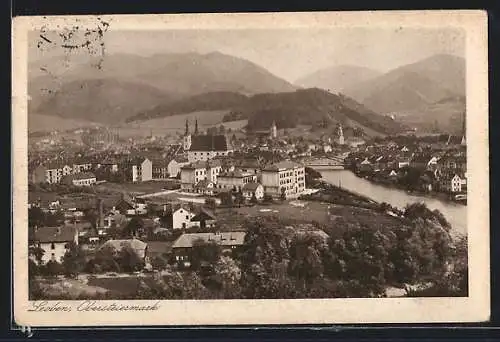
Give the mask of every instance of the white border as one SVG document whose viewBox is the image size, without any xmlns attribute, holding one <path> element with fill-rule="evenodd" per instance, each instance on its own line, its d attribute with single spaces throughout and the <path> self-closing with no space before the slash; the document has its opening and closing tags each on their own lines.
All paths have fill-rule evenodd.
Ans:
<svg viewBox="0 0 500 342">
<path fill-rule="evenodd" d="M 27 209 L 27 31 L 44 25 L 49 29 L 73 25 L 95 27 L 96 16 L 42 17 L 18 17 L 13 20 L 13 67 L 12 71 L 13 87 L 13 215 L 14 319 L 17 324 L 23 326 L 195 325 L 246 324 L 416 323 L 476 322 L 489 320 L 490 311 L 489 228 L 488 97 L 487 16 L 485 11 L 392 11 L 388 12 L 326 12 L 304 13 L 226 14 L 142 15 L 100 16 L 105 21 L 110 22 L 114 30 L 211 29 L 280 28 L 387 27 L 461 27 L 466 31 L 467 91 L 468 192 L 469 282 L 469 298 L 336 299 L 250 300 L 161 301 L 159 311 L 127 312 L 29 312 L 27 272 Z M 75 307 L 81 301 L 63 301 Z M 145 301 L 128 301 L 129 304 Z"/>
</svg>

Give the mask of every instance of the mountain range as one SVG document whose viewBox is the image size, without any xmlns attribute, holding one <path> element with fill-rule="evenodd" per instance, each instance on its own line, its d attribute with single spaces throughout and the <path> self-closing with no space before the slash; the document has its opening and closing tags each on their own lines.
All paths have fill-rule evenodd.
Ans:
<svg viewBox="0 0 500 342">
<path fill-rule="evenodd" d="M 123 121 L 139 112 L 148 110 L 162 103 L 207 92 L 235 92 L 248 95 L 264 92 L 271 93 L 296 90 L 297 86 L 275 76 L 265 69 L 249 61 L 215 52 L 207 54 L 192 53 L 156 55 L 147 57 L 124 54 L 109 55 L 101 59 L 96 57 L 83 57 L 79 55 L 67 57 L 63 56 L 31 62 L 29 66 L 28 93 L 31 99 L 29 106 L 29 114 L 51 115 L 81 119 L 97 119 L 102 122 L 110 122 Z"/>
<path fill-rule="evenodd" d="M 454 119 L 457 111 L 465 113 L 465 101 L 455 101 L 465 97 L 465 60 L 458 56 L 443 54 L 437 54 L 411 64 L 400 66 L 385 73 L 381 73 L 364 67 L 348 66 L 329 67 L 315 72 L 302 78 L 296 82 L 298 85 L 305 84 L 326 89 L 334 89 L 354 99 L 374 111 L 383 114 L 391 115 L 409 124 L 415 124 L 417 128 L 427 130 L 429 126 L 435 127 L 435 119 L 426 114 L 440 115 L 438 127 L 441 130 L 454 132 L 462 126 L 459 120 Z M 452 102 L 447 106 L 443 106 L 443 102 Z M 348 72 L 351 76 L 345 76 Z"/>
<path fill-rule="evenodd" d="M 456 125 L 458 120 L 448 117 L 452 107 L 455 119 L 465 102 L 455 100 L 462 98 L 465 92 L 465 64 L 463 58 L 447 55 L 439 55 L 383 73 L 367 68 L 348 65 L 327 68 L 301 78 L 295 85 L 274 75 L 265 69 L 244 59 L 216 52 L 207 54 L 191 53 L 144 56 L 116 54 L 103 57 L 58 56 L 43 60 L 30 61 L 28 91 L 30 98 L 28 110 L 30 116 L 49 116 L 107 124 L 134 123 L 167 116 L 196 112 L 227 111 L 226 120 L 248 119 L 249 129 L 267 128 L 274 119 L 282 128 L 301 124 L 348 123 L 384 134 L 398 133 L 408 127 L 395 122 L 394 118 L 412 125 L 436 126 L 436 120 L 425 113 L 443 116 L 437 124 L 441 126 Z"/>
</svg>

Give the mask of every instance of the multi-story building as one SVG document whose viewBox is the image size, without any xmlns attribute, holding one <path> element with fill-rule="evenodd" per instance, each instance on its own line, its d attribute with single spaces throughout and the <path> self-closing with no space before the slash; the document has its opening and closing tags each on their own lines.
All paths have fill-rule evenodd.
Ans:
<svg viewBox="0 0 500 342">
<path fill-rule="evenodd" d="M 188 162 L 204 161 L 212 159 L 218 157 L 228 156 L 233 150 L 233 149 L 225 135 L 193 135 L 191 138 L 191 142 L 190 147 L 188 151 Z"/>
<path fill-rule="evenodd" d="M 216 183 L 222 168 L 220 161 L 214 160 L 204 162 L 200 161 L 189 164 L 181 167 L 181 190 L 190 191 L 194 191 L 195 185 L 201 181 L 208 180 L 209 182 Z"/>
<path fill-rule="evenodd" d="M 122 166 L 127 176 L 127 180 L 134 182 L 142 182 L 149 181 L 153 179 L 152 174 L 153 170 L 152 161 L 145 157 L 135 157 L 125 161 Z"/>
<path fill-rule="evenodd" d="M 230 172 L 225 172 L 218 175 L 216 187 L 217 189 L 226 190 L 242 191 L 243 187 L 248 183 L 254 183 L 257 181 L 257 177 L 255 173 L 245 172 L 240 171 L 242 170 L 237 170 Z"/>
<path fill-rule="evenodd" d="M 68 175 L 72 173 L 72 168 L 68 165 L 58 162 L 52 162 L 44 165 L 39 165 L 32 171 L 31 175 L 31 179 L 33 183 L 44 183 L 55 184 L 60 183 L 62 177 Z"/>
<path fill-rule="evenodd" d="M 169 178 L 169 174 L 168 169 L 169 160 L 159 159 L 154 159 L 150 162 L 152 162 L 152 178 L 155 179 L 165 179 Z"/>
<path fill-rule="evenodd" d="M 288 198 L 295 198 L 301 195 L 305 189 L 305 169 L 304 165 L 289 161 L 282 161 L 264 168 L 261 173 L 261 184 L 263 185 L 265 193 L 274 197 L 279 197 L 283 194 Z"/>
<path fill-rule="evenodd" d="M 67 184 L 67 185 L 82 186 L 90 186 L 96 183 L 96 177 L 93 173 L 89 172 L 81 172 L 79 173 L 73 174 L 65 176 L 64 175 L 60 182 Z"/>
</svg>

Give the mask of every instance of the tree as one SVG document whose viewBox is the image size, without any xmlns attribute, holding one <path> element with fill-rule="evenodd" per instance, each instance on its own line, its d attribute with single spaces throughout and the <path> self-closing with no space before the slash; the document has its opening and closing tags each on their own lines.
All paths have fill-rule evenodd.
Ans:
<svg viewBox="0 0 500 342">
<path fill-rule="evenodd" d="M 238 204 L 238 207 L 242 207 L 241 206 L 244 202 L 244 198 L 242 193 L 240 188 L 240 190 L 235 193 L 235 201 L 234 201 L 237 206 Z"/>
<path fill-rule="evenodd" d="M 85 256 L 80 246 L 73 242 L 71 242 L 67 251 L 63 257 L 62 264 L 65 274 L 69 276 L 73 276 L 77 275 L 82 272 L 85 266 Z"/>
<path fill-rule="evenodd" d="M 138 271 L 144 268 L 144 262 L 142 258 L 137 254 L 131 247 L 127 246 L 123 248 L 118 252 L 118 262 L 122 270 L 126 272 L 133 272 Z"/>
<path fill-rule="evenodd" d="M 167 267 L 168 263 L 167 262 L 163 257 L 157 256 L 155 257 L 153 257 L 151 261 L 151 266 L 156 270 L 163 270 Z"/>
<path fill-rule="evenodd" d="M 220 194 L 221 204 L 225 206 L 231 207 L 234 205 L 233 196 L 230 192 L 221 192 Z"/>
<path fill-rule="evenodd" d="M 205 263 L 211 265 L 215 264 L 221 255 L 221 247 L 214 241 L 210 242 L 206 242 L 202 239 L 198 239 L 193 242 L 193 246 L 191 249 L 190 257 L 191 265 L 192 269 L 199 270 L 201 266 Z"/>
<path fill-rule="evenodd" d="M 290 256 L 290 261 L 288 265 L 288 272 L 302 283 L 304 290 L 316 279 L 320 277 L 323 273 L 323 264 L 322 260 L 324 251 L 325 244 L 321 237 L 307 233 L 307 234 L 295 236 L 291 243 L 289 250 Z"/>
<path fill-rule="evenodd" d="M 87 265 L 87 270 L 92 273 L 109 272 L 120 272 L 120 266 L 116 259 L 116 253 L 115 249 L 111 246 L 105 246 L 99 249 L 98 249 L 93 260 L 89 261 Z"/>
<path fill-rule="evenodd" d="M 49 276 L 56 276 L 62 274 L 64 270 L 61 264 L 56 261 L 52 260 L 51 260 L 45 265 L 44 270 L 45 268 L 45 274 Z"/>
<path fill-rule="evenodd" d="M 250 201 L 252 204 L 257 204 L 258 202 L 258 200 L 255 194 L 255 192 L 253 192 Z"/>
<path fill-rule="evenodd" d="M 123 237 L 126 238 L 130 238 L 136 236 L 140 235 L 139 234 L 142 230 L 144 225 L 142 220 L 141 219 L 137 217 L 133 217 L 128 223 L 125 228 L 123 232 Z"/>
<path fill-rule="evenodd" d="M 45 217 L 45 216 L 41 208 L 35 206 L 28 209 L 28 223 L 29 227 L 41 226 L 44 225 Z"/>
<path fill-rule="evenodd" d="M 43 256 L 45 253 L 44 249 L 38 246 L 30 246 L 29 249 L 29 254 L 28 254 L 31 259 L 32 257 L 38 266 L 42 265 L 42 262 Z"/>
<path fill-rule="evenodd" d="M 286 199 L 286 190 L 283 186 L 280 191 L 280 199 L 283 201 L 287 200 Z"/>
<path fill-rule="evenodd" d="M 207 198 L 206 200 L 205 198 L 205 205 L 209 208 L 213 210 L 215 210 L 217 206 L 217 204 L 215 200 L 216 199 L 211 198 Z"/>
<path fill-rule="evenodd" d="M 241 286 L 240 288 L 241 270 L 235 260 L 230 257 L 224 256 L 219 259 L 215 264 L 213 270 L 213 276 L 207 281 L 208 285 L 207 286 L 217 289 L 220 293 L 222 298 L 227 299 L 241 298 Z"/>
</svg>

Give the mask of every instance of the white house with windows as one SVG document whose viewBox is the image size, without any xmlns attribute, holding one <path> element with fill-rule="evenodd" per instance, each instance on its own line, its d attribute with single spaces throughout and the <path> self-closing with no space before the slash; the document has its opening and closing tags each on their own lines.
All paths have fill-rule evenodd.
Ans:
<svg viewBox="0 0 500 342">
<path fill-rule="evenodd" d="M 30 230 L 29 238 L 30 242 L 30 247 L 39 247 L 44 251 L 41 259 L 43 265 L 52 260 L 61 263 L 72 242 L 78 245 L 78 230 L 75 225 L 62 225 L 64 226 L 48 227 L 36 227 Z M 33 255 L 29 257 L 34 261 L 37 262 Z"/>
</svg>

